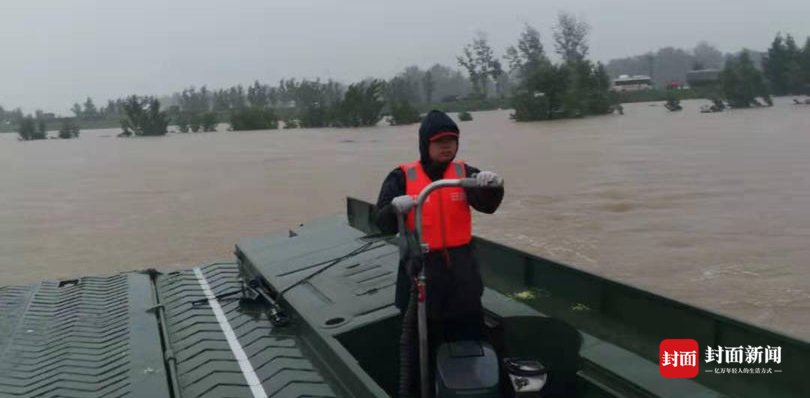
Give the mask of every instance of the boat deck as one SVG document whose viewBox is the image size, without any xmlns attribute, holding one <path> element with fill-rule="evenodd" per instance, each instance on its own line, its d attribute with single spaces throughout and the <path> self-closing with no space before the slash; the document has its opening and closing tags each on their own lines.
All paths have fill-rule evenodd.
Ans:
<svg viewBox="0 0 810 398">
<path fill-rule="evenodd" d="M 154 276 L 154 285 L 149 273 L 130 273 L 107 277 L 87 277 L 65 282 L 48 281 L 26 286 L 0 288 L 0 397 L 249 397 L 254 396 L 303 397 L 337 397 L 332 384 L 326 381 L 322 367 L 297 336 L 295 325 L 275 330 L 262 311 L 250 312 L 236 300 L 228 298 L 216 299 L 220 311 L 213 311 L 204 284 L 214 296 L 241 290 L 237 263 L 217 263 L 197 268 Z M 163 311 L 165 323 L 161 325 L 159 311 Z M 162 325 L 168 338 L 162 342 Z"/>
<path fill-rule="evenodd" d="M 384 238 L 368 235 L 369 205 L 349 200 L 349 223 L 345 216 L 328 217 L 282 233 L 241 240 L 236 247 L 237 262 L 220 262 L 169 273 L 147 271 L 61 281 L 45 281 L 31 285 L 0 287 L 0 397 L 383 397 L 391 394 L 396 361 L 379 361 L 395 349 L 390 337 L 398 332 L 397 310 L 393 306 L 398 250 Z M 687 397 L 758 396 L 771 384 L 763 379 L 746 378 L 744 385 L 753 387 L 749 396 L 736 389 L 726 391 L 687 379 L 661 379 L 655 361 L 588 329 L 561 311 L 560 316 L 578 329 L 581 336 L 581 367 L 577 375 L 582 397 Z M 483 300 L 489 315 L 506 319 L 542 316 L 544 304 L 527 300 L 527 306 L 499 293 L 530 288 L 539 275 L 562 284 L 593 309 L 590 319 L 612 307 L 590 304 L 591 289 L 575 290 L 594 284 L 595 277 L 557 265 L 537 264 L 479 239 L 479 257 L 491 263 L 483 268 L 487 286 Z M 806 355 L 807 343 L 738 323 L 720 324 L 724 319 L 694 308 L 691 312 L 681 305 L 684 315 L 712 317 L 715 327 L 746 331 L 715 336 L 759 336 L 759 341 L 784 344 L 785 372 L 792 371 Z M 244 280 L 256 280 L 273 294 L 292 322 L 279 328 L 268 319 L 268 304 L 260 300 L 241 300 Z M 603 282 L 624 306 L 632 305 L 641 314 L 650 314 L 673 303 L 636 290 Z M 770 396 L 808 396 L 808 379 L 792 373 L 780 376 L 791 384 L 778 384 Z"/>
</svg>

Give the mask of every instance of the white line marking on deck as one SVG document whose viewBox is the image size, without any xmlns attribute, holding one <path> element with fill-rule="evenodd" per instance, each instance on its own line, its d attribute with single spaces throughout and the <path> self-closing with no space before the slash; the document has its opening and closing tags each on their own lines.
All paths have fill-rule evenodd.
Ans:
<svg viewBox="0 0 810 398">
<path fill-rule="evenodd" d="M 264 389 L 249 360 L 231 327 L 220 305 L 212 291 L 205 277 L 199 268 L 196 266 L 193 270 L 213 312 L 220 326 L 246 380 L 247 384 L 250 388 L 254 398 L 266 398 L 267 394 Z"/>
</svg>

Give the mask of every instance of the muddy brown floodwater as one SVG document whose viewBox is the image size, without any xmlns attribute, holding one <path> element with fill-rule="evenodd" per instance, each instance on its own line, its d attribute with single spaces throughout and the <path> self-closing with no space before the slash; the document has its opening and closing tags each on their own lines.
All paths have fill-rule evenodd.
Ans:
<svg viewBox="0 0 810 398">
<path fill-rule="evenodd" d="M 810 107 L 791 105 L 789 99 L 778 99 L 775 107 L 710 114 L 698 114 L 699 101 L 686 101 L 683 112 L 673 113 L 649 104 L 627 104 L 625 115 L 539 123 L 513 123 L 507 111 L 477 112 L 473 122 L 462 123 L 460 158 L 479 168 L 499 172 L 506 180 L 506 197 L 496 216 L 475 215 L 476 234 L 683 301 L 810 340 Z M 15 134 L 0 134 L 0 286 L 91 274 L 107 274 L 150 267 L 166 269 L 230 258 L 234 243 L 242 237 L 293 227 L 312 218 L 344 212 L 346 195 L 375 201 L 383 177 L 399 163 L 417 158 L 417 125 L 397 127 L 176 134 L 158 138 L 116 139 L 117 130 L 82 131 L 80 140 L 17 142 Z"/>
</svg>

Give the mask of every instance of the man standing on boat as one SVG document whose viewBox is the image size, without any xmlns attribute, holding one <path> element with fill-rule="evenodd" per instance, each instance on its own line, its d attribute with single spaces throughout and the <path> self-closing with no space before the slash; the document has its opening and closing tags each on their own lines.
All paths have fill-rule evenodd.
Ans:
<svg viewBox="0 0 810 398">
<path fill-rule="evenodd" d="M 470 245 L 471 235 L 471 220 L 470 207 L 487 214 L 493 214 L 500 204 L 504 194 L 503 188 L 480 189 L 455 187 L 438 190 L 430 194 L 423 207 L 423 239 L 430 247 L 423 259 L 427 280 L 427 316 L 431 347 L 440 341 L 480 338 L 483 327 L 483 313 L 481 303 L 483 282 Z M 427 114 L 419 129 L 420 160 L 401 165 L 390 172 L 383 182 L 377 203 L 376 223 L 383 233 L 395 234 L 398 229 L 396 212 L 407 214 L 407 224 L 410 231 L 414 228 L 415 199 L 419 192 L 432 182 L 441 179 L 452 179 L 470 177 L 478 179 L 480 185 L 500 185 L 502 179 L 495 173 L 478 169 L 455 159 L 458 149 L 460 132 L 456 123 L 445 113 L 434 110 Z M 395 304 L 404 313 L 408 303 L 411 283 L 404 261 L 400 258 Z"/>
</svg>

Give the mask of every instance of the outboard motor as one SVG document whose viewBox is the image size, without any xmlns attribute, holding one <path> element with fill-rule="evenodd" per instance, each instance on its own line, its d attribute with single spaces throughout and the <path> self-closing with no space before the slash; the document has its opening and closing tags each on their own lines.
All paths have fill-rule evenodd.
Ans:
<svg viewBox="0 0 810 398">
<path fill-rule="evenodd" d="M 436 391 L 435 398 L 449 398 L 462 397 L 469 398 L 490 397 L 495 398 L 500 396 L 498 358 L 494 349 L 488 342 L 473 340 L 464 340 L 441 344 L 436 355 L 435 387 Z"/>
<path fill-rule="evenodd" d="M 530 359 L 520 358 L 504 358 L 502 369 L 504 373 L 505 392 L 505 396 L 509 398 L 529 398 L 540 397 L 542 388 L 545 386 L 548 376 L 547 369 L 538 361 Z"/>
</svg>

